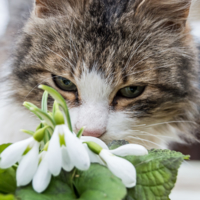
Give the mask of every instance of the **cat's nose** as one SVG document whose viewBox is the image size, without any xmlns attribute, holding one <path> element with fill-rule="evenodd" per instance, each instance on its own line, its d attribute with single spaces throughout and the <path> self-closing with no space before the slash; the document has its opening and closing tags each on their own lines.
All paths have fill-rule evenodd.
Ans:
<svg viewBox="0 0 200 200">
<path fill-rule="evenodd" d="M 87 128 L 86 128 L 83 133 L 83 136 L 88 136 L 97 137 L 101 137 L 105 132 L 105 130 L 101 129 L 103 130 L 87 130 Z"/>
</svg>

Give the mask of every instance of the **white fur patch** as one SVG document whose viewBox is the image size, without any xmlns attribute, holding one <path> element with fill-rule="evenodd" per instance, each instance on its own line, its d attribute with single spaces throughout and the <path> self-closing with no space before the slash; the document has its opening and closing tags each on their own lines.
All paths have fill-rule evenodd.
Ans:
<svg viewBox="0 0 200 200">
<path fill-rule="evenodd" d="M 6 101 L 2 100 L 0 102 L 0 144 L 7 143 L 12 143 L 26 138 L 29 137 L 27 134 L 20 132 L 20 129 L 25 129 L 35 131 L 36 127 L 38 126 L 39 122 L 29 111 L 25 110 L 21 104 L 21 106 L 17 105 L 14 101 L 4 102 Z"/>
<path fill-rule="evenodd" d="M 39 120 L 35 119 L 37 118 L 31 114 L 30 111 L 26 110 L 23 105 L 16 102 L 15 101 L 15 100 L 10 97 L 12 94 L 9 87 L 9 82 L 3 82 L 2 84 L 1 82 L 0 92 L 1 96 L 0 97 L 0 144 L 7 143 L 11 143 L 16 142 L 25 138 L 29 137 L 27 134 L 20 132 L 20 129 L 25 129 L 35 131 L 36 128 L 39 124 Z M 7 77 L 10 73 L 9 61 L 2 68 L 1 75 L 0 79 L 1 78 Z"/>
<path fill-rule="evenodd" d="M 76 82 L 82 102 L 82 104 L 79 108 L 73 109 L 71 111 L 73 120 L 74 126 L 76 129 L 80 129 L 81 127 L 86 126 L 86 131 L 93 132 L 91 131 L 104 133 L 106 131 L 106 127 L 109 115 L 109 95 L 111 94 L 112 90 L 111 86 L 108 83 L 102 76 L 95 71 L 93 69 L 90 73 L 87 69 L 85 69 L 80 79 L 76 79 Z M 73 116 L 76 115 L 76 120 Z M 76 114 L 72 113 L 76 112 Z"/>
</svg>

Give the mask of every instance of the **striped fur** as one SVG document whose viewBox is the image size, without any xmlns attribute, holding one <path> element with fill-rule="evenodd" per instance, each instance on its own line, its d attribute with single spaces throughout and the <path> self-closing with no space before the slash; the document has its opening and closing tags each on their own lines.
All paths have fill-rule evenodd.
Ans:
<svg viewBox="0 0 200 200">
<path fill-rule="evenodd" d="M 125 139 L 131 142 L 142 144 L 150 148 L 168 144 L 169 141 L 182 139 L 194 140 L 197 126 L 196 122 L 199 117 L 198 107 L 199 103 L 198 78 L 197 74 L 199 69 L 197 53 L 187 22 L 187 18 L 190 6 L 190 0 L 144 0 L 61 0 L 57 1 L 43 0 L 37 0 L 34 11 L 24 29 L 10 67 L 12 71 L 8 79 L 10 86 L 11 94 L 8 98 L 12 98 L 17 104 L 21 104 L 24 100 L 33 102 L 39 107 L 42 93 L 36 86 L 41 83 L 54 87 L 61 93 L 69 104 L 74 130 L 86 125 L 86 130 L 94 133 L 102 131 L 102 139 L 107 142 L 116 139 Z M 78 89 L 78 93 L 65 92 L 56 87 L 52 79 L 52 75 L 65 77 L 74 83 Z M 145 86 L 145 90 L 141 96 L 131 99 L 123 98 L 116 95 L 120 89 L 127 86 Z M 49 107 L 52 107 L 53 100 L 49 98 Z"/>
</svg>

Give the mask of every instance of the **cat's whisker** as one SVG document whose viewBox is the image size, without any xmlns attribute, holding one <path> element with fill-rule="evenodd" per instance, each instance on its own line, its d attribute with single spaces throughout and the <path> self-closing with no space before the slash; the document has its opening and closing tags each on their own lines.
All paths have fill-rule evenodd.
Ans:
<svg viewBox="0 0 200 200">
<path fill-rule="evenodd" d="M 168 122 L 157 123 L 153 124 L 144 126 L 146 127 L 146 128 L 160 125 L 166 124 L 179 123 L 190 123 L 196 125 L 196 123 L 192 121 L 170 121 Z"/>
<path fill-rule="evenodd" d="M 148 160 L 143 161 L 135 165 L 136 166 L 138 166 L 145 163 L 148 163 L 156 159 L 159 159 L 163 157 L 164 156 L 159 156 L 161 157 L 151 158 Z"/>
<path fill-rule="evenodd" d="M 145 136 L 147 135 L 158 138 L 159 139 L 164 142 L 165 142 L 165 140 L 159 137 L 163 137 L 172 139 L 174 137 L 160 135 L 151 134 L 151 133 L 144 131 L 139 131 L 142 133 L 134 133 L 134 135 Z"/>
<path fill-rule="evenodd" d="M 147 142 L 155 145 L 162 149 L 163 147 L 160 145 L 156 143 L 142 138 L 131 136 L 126 136 L 128 137 L 139 140 Z"/>
</svg>

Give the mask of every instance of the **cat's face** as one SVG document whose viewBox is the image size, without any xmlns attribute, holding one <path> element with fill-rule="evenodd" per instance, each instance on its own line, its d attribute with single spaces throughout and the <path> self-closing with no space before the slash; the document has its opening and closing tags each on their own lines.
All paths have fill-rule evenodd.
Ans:
<svg viewBox="0 0 200 200">
<path fill-rule="evenodd" d="M 191 137 L 191 127 L 195 127 L 194 123 L 198 114 L 197 107 L 198 92 L 197 88 L 197 56 L 186 22 L 190 1 L 182 0 L 173 1 L 166 0 L 162 1 L 158 0 L 94 0 L 82 1 L 62 0 L 57 1 L 37 0 L 34 12 L 23 32 L 13 64 L 13 87 L 15 91 L 14 97 L 21 103 L 26 96 L 26 101 L 31 101 L 39 106 L 42 94 L 40 90 L 36 88 L 39 83 L 48 85 L 58 90 L 66 100 L 69 106 L 74 130 L 76 131 L 86 125 L 84 135 L 99 137 L 107 142 L 117 139 L 124 139 L 130 142 L 138 143 L 150 147 L 160 147 L 159 143 L 165 144 L 170 140 L 175 140 L 179 135 Z M 49 106 L 52 107 L 52 99 Z"/>
</svg>

